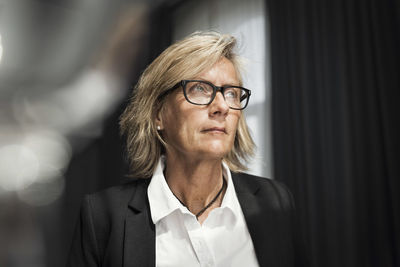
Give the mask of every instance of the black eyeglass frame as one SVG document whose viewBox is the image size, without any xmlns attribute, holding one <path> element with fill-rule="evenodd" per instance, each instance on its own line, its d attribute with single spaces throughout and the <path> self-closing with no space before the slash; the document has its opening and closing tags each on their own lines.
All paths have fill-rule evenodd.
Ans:
<svg viewBox="0 0 400 267">
<path fill-rule="evenodd" d="M 228 88 L 237 88 L 241 89 L 245 91 L 245 94 L 241 97 L 240 101 L 241 103 L 244 98 L 242 97 L 245 97 L 246 101 L 244 106 L 241 108 L 236 108 L 229 106 L 229 108 L 236 110 L 242 110 L 246 108 L 248 104 L 251 94 L 251 90 L 248 89 L 240 86 L 227 85 L 221 86 L 217 86 L 213 84 L 210 82 L 203 80 L 182 80 L 176 84 L 172 87 L 163 93 L 160 97 L 164 96 L 170 92 L 178 88 L 178 87 L 182 87 L 183 92 L 186 100 L 190 103 L 196 105 L 207 105 L 211 104 L 214 100 L 216 96 L 217 92 L 221 92 L 221 93 L 225 100 L 225 98 L 224 91 Z M 204 104 L 195 103 L 189 100 L 189 99 L 186 93 L 186 84 L 190 82 L 200 82 L 205 83 L 209 85 L 213 88 L 213 92 L 211 98 L 209 102 Z"/>
</svg>

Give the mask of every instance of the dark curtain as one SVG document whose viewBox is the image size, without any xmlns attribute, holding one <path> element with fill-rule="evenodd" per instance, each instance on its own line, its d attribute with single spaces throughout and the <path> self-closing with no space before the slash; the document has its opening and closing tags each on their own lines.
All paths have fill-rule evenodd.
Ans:
<svg viewBox="0 0 400 267">
<path fill-rule="evenodd" d="M 289 186 L 295 197 L 299 216 L 309 249 L 312 266 L 322 267 L 387 267 L 400 266 L 400 172 L 399 152 L 400 82 L 400 2 L 393 0 L 340 0 L 336 1 L 318 0 L 268 0 L 267 3 L 271 30 L 272 106 L 273 115 L 274 169 L 276 179 L 283 181 Z"/>
</svg>

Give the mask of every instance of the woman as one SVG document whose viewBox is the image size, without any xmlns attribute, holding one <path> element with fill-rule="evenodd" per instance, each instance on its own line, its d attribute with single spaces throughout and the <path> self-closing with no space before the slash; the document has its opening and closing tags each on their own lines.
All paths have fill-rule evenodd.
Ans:
<svg viewBox="0 0 400 267">
<path fill-rule="evenodd" d="M 251 92 L 242 86 L 238 58 L 234 52 L 236 41 L 232 36 L 209 32 L 197 32 L 167 48 L 144 72 L 136 86 L 131 102 L 121 117 L 121 129 L 126 138 L 133 179 L 128 183 L 86 197 L 81 212 L 68 266 L 300 266 L 302 262 L 299 257 L 296 235 L 297 231 L 293 229 L 293 206 L 290 194 L 285 187 L 274 181 L 241 173 L 245 168 L 244 164 L 253 153 L 254 144 L 249 133 L 242 111 L 247 105 Z"/>
</svg>

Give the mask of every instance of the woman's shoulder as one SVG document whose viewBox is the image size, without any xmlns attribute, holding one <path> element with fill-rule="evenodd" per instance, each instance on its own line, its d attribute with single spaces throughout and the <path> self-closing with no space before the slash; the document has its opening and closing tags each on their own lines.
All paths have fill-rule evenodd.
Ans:
<svg viewBox="0 0 400 267">
<path fill-rule="evenodd" d="M 282 207 L 288 208 L 292 208 L 293 204 L 293 197 L 290 191 L 286 185 L 282 182 L 274 179 L 262 177 L 250 174 L 244 173 L 232 173 L 232 178 L 235 184 L 235 188 L 238 193 L 249 192 L 270 203 L 275 203 Z"/>
<path fill-rule="evenodd" d="M 232 178 L 237 182 L 251 186 L 261 187 L 266 189 L 270 189 L 274 188 L 275 190 L 282 191 L 288 191 L 288 189 L 286 185 L 282 182 L 274 179 L 258 176 L 251 174 L 241 172 L 237 172 L 237 173 L 232 172 Z"/>
<path fill-rule="evenodd" d="M 120 184 L 116 185 L 88 194 L 88 196 L 96 198 L 105 198 L 118 196 L 122 196 L 126 194 L 128 194 L 143 186 L 147 186 L 149 183 L 149 179 L 128 178 L 130 179 L 128 179 L 123 180 Z"/>
<path fill-rule="evenodd" d="M 118 212 L 121 208 L 125 208 L 136 193 L 145 194 L 150 179 L 130 179 L 125 181 L 118 185 L 110 187 L 94 193 L 88 194 L 84 197 L 84 204 L 89 205 L 91 209 L 98 212 L 103 211 L 107 211 Z"/>
</svg>

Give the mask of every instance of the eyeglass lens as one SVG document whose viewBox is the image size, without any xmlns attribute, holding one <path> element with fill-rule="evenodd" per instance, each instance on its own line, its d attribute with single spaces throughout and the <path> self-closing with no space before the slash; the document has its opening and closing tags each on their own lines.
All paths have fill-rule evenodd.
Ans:
<svg viewBox="0 0 400 267">
<path fill-rule="evenodd" d="M 195 104 L 204 105 L 209 104 L 213 101 L 213 97 L 215 97 L 214 93 L 214 89 L 212 85 L 208 83 L 199 81 L 188 81 L 185 85 L 186 96 L 191 103 Z M 226 87 L 223 91 L 224 98 L 229 107 L 239 109 L 244 108 L 246 104 L 247 100 L 246 100 L 248 96 L 246 91 L 239 87 Z"/>
</svg>

